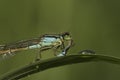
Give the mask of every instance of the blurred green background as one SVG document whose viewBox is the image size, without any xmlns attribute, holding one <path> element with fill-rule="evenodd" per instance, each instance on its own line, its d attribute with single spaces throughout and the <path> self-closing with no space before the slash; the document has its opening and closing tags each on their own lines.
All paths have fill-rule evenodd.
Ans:
<svg viewBox="0 0 120 80">
<path fill-rule="evenodd" d="M 75 44 L 75 46 L 71 48 L 70 52 L 68 53 L 73 54 L 80 51 L 80 50 L 87 49 L 91 49 L 96 51 L 96 54 L 100 54 L 114 56 L 120 58 L 120 1 L 118 0 L 65 0 L 0 0 L 0 44 L 2 44 L 14 42 L 21 40 L 29 39 L 34 38 L 46 33 L 53 33 L 70 32 L 74 40 Z M 43 72 L 32 75 L 21 80 L 120 80 L 120 66 L 112 64 L 100 62 L 96 63 L 94 62 L 92 63 L 86 63 L 70 65 L 55 68 L 44 71 Z M 34 60 L 35 56 L 35 54 L 39 51 L 35 50 L 30 50 L 28 51 L 24 51 L 20 52 L 16 55 L 7 59 L 0 61 L 0 75 L 6 74 L 5 73 L 16 69 L 28 64 Z M 48 55 L 53 55 L 51 50 L 50 50 L 43 53 L 43 59 L 47 59 Z M 52 54 L 47 54 L 47 53 L 51 53 Z"/>
</svg>

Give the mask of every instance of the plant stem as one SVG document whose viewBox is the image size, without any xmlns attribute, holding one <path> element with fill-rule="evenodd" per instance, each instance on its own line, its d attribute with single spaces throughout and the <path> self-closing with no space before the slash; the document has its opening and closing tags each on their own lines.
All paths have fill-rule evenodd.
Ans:
<svg viewBox="0 0 120 80">
<path fill-rule="evenodd" d="M 94 62 L 101 61 L 110 63 L 115 64 L 116 64 L 120 65 L 120 59 L 113 57 L 101 55 L 97 55 L 93 54 L 89 55 L 91 54 L 87 55 L 82 55 L 84 54 L 80 55 L 79 54 L 77 55 L 69 55 L 61 57 L 57 57 L 45 60 L 41 60 L 31 64 L 25 66 L 12 72 L 10 72 L 6 75 L 1 78 L 0 80 L 17 80 L 24 77 L 28 76 L 35 73 L 40 72 L 44 70 L 48 70 L 47 69 L 56 67 L 71 64 L 79 63 L 90 62 Z"/>
</svg>

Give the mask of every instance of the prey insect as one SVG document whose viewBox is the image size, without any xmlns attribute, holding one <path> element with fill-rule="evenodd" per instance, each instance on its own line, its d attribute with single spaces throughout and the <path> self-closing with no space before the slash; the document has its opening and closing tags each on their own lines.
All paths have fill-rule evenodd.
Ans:
<svg viewBox="0 0 120 80">
<path fill-rule="evenodd" d="M 57 56 L 65 56 L 67 53 L 69 49 L 72 45 L 73 41 L 71 35 L 67 32 L 59 34 L 47 34 L 40 36 L 40 37 L 28 40 L 25 40 L 13 43 L 12 44 L 0 45 L 0 55 L 6 55 L 14 53 L 25 50 L 34 49 L 38 48 L 39 49 L 39 53 L 37 53 L 36 58 L 36 60 L 40 60 L 41 56 L 41 53 L 46 50 L 51 49 L 55 50 L 54 51 L 54 55 Z M 57 50 L 60 49 L 61 53 L 60 51 L 60 54 L 57 54 Z"/>
</svg>

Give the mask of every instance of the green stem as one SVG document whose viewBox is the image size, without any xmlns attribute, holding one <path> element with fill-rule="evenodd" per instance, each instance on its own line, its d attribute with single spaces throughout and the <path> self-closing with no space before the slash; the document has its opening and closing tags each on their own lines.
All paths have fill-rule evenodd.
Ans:
<svg viewBox="0 0 120 80">
<path fill-rule="evenodd" d="M 10 72 L 6 75 L 1 78 L 0 80 L 16 80 L 30 75 L 35 73 L 40 72 L 44 70 L 48 70 L 47 69 L 56 67 L 65 65 L 78 63 L 89 62 L 94 62 L 101 61 L 110 63 L 115 64 L 116 64 L 120 65 L 120 59 L 113 57 L 101 55 L 66 55 L 68 56 L 58 57 L 57 57 L 45 60 L 41 60 L 31 64 L 25 66 L 12 72 Z"/>
</svg>

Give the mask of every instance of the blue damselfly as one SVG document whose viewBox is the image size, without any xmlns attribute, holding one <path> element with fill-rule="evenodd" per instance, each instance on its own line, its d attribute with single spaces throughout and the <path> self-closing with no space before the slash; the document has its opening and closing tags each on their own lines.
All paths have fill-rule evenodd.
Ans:
<svg viewBox="0 0 120 80">
<path fill-rule="evenodd" d="M 54 55 L 57 56 L 64 56 L 68 53 L 67 52 L 71 46 L 73 42 L 73 41 L 70 34 L 67 32 L 59 34 L 47 34 L 40 36 L 40 37 L 27 40 L 24 40 L 17 42 L 9 44 L 3 45 L 0 46 L 0 55 L 7 55 L 18 52 L 19 51 L 32 49 L 36 49 L 36 48 L 40 49 L 38 55 L 37 53 L 37 58 L 35 59 L 40 59 L 41 57 L 41 52 L 49 49 L 53 49 L 54 51 Z M 59 48 L 61 50 L 60 54 L 56 54 L 56 53 Z"/>
</svg>

